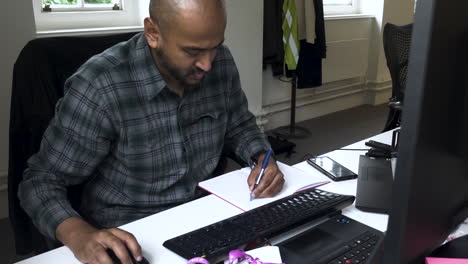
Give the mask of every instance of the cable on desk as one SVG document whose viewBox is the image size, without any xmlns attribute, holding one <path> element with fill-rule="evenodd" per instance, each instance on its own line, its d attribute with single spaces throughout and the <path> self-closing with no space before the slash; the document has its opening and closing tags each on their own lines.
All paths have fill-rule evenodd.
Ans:
<svg viewBox="0 0 468 264">
<path fill-rule="evenodd" d="M 318 157 L 312 154 L 308 153 L 304 155 L 301 160 L 304 161 L 305 161 L 311 158 L 315 158 Z"/>
</svg>

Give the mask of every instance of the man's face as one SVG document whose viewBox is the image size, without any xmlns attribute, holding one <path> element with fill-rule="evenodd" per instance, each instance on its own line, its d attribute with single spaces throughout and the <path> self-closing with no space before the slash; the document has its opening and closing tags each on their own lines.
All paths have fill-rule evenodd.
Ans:
<svg viewBox="0 0 468 264">
<path fill-rule="evenodd" d="M 218 15 L 204 16 L 187 14 L 178 17 L 177 22 L 169 26 L 168 30 L 162 31 L 158 45 L 154 50 L 154 55 L 157 66 L 161 72 L 183 87 L 188 88 L 201 82 L 205 76 L 211 69 L 212 63 L 217 53 L 217 49 L 224 41 L 224 32 L 226 23 L 224 15 Z"/>
</svg>

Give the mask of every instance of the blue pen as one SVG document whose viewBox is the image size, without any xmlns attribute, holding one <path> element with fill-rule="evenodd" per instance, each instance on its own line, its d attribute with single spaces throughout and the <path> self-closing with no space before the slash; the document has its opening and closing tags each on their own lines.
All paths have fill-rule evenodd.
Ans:
<svg viewBox="0 0 468 264">
<path fill-rule="evenodd" d="M 254 198 L 252 195 L 252 193 L 260 182 L 264 174 L 264 172 L 269 162 L 270 157 L 272 153 L 272 149 L 268 150 L 262 164 L 261 170 L 255 184 L 254 185 L 250 194 L 250 200 L 251 202 Z"/>
</svg>

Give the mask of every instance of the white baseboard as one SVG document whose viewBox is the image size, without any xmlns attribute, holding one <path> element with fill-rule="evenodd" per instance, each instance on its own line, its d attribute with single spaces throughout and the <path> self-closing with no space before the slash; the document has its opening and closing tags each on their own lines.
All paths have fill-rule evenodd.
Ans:
<svg viewBox="0 0 468 264">
<path fill-rule="evenodd" d="M 391 82 L 387 81 L 380 83 L 375 83 L 367 84 L 357 78 L 324 85 L 318 88 L 306 89 L 297 89 L 295 116 L 296 122 L 302 121 L 362 105 L 368 104 L 373 105 L 377 105 L 388 102 L 391 92 Z M 290 124 L 290 98 L 271 103 L 263 106 L 262 113 L 255 113 L 258 122 L 265 130 L 269 130 Z"/>
<path fill-rule="evenodd" d="M 367 84 L 368 90 L 368 99 L 367 103 L 371 105 L 377 105 L 381 104 L 386 103 L 388 102 L 392 92 L 391 90 L 392 86 L 391 80 L 387 81 L 378 83 L 374 82 L 371 82 Z"/>
</svg>

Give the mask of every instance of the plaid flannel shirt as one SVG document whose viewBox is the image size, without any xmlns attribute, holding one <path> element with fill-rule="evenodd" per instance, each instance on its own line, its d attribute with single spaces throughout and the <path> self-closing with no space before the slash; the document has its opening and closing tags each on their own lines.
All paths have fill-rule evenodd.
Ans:
<svg viewBox="0 0 468 264">
<path fill-rule="evenodd" d="M 197 195 L 196 187 L 199 182 L 210 178 L 218 163 L 225 142 L 230 142 L 236 155 L 247 163 L 253 154 L 270 147 L 265 137 L 256 124 L 256 119 L 248 110 L 247 100 L 241 88 L 237 68 L 229 50 L 224 46 L 220 46 L 211 70 L 200 84 L 185 91 L 182 97 L 167 87 L 153 60 L 145 36 L 141 33 L 126 42 L 121 43 L 93 57 L 68 79 L 65 85 L 65 95 L 57 102 L 56 113 L 44 135 L 39 152 L 30 158 L 19 191 L 21 204 L 39 230 L 53 240 L 57 226 L 67 218 L 80 215 L 71 206 L 66 193 L 67 186 L 85 183 L 80 210 L 82 216 L 91 223 L 100 227 L 115 227 L 194 199 Z"/>
</svg>

